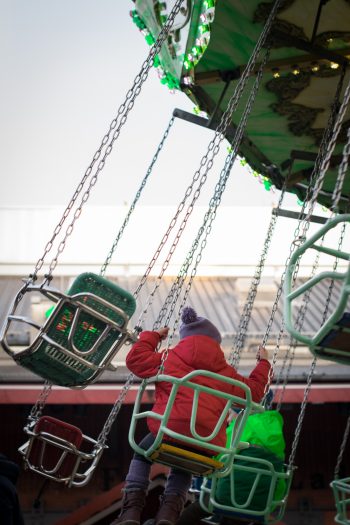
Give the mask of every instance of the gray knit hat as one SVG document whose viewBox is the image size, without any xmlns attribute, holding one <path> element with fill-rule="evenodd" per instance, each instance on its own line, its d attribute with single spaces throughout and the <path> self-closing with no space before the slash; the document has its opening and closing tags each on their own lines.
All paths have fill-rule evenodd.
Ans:
<svg viewBox="0 0 350 525">
<path fill-rule="evenodd" d="M 180 335 L 180 339 L 190 336 L 197 335 L 202 335 L 210 337 L 216 341 L 220 344 L 222 339 L 220 334 L 218 330 L 208 319 L 198 316 L 194 309 L 190 307 L 185 307 L 182 311 L 181 319 L 182 323 L 179 330 Z"/>
</svg>

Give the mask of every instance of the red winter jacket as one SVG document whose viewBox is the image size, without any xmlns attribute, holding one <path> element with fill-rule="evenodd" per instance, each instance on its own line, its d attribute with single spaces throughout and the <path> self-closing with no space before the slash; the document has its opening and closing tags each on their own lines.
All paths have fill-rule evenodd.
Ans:
<svg viewBox="0 0 350 525">
<path fill-rule="evenodd" d="M 259 402 L 264 394 L 264 389 L 268 379 L 268 374 L 271 364 L 266 360 L 261 360 L 250 374 L 249 378 L 242 376 L 231 366 L 226 361 L 223 352 L 218 342 L 208 336 L 196 335 L 183 338 L 173 349 L 169 349 L 169 353 L 164 365 L 163 374 L 178 377 L 182 377 L 195 370 L 208 370 L 240 381 L 248 385 L 251 390 L 253 401 Z M 159 341 L 159 336 L 158 332 L 145 331 L 140 334 L 139 339 L 132 347 L 126 359 L 126 364 L 129 370 L 140 378 L 148 378 L 156 375 L 161 364 L 162 352 L 155 351 Z M 206 436 L 211 433 L 225 406 L 226 400 L 201 392 L 199 398 L 196 422 L 196 431 L 201 435 Z M 186 388 L 180 388 L 177 395 L 169 420 L 168 427 L 184 435 L 191 436 L 190 426 L 193 392 Z M 197 384 L 205 385 L 215 389 L 231 393 L 240 397 L 244 397 L 244 392 L 240 389 L 229 384 L 211 378 L 198 376 L 192 380 Z M 164 412 L 171 388 L 171 383 L 162 382 L 156 383 L 154 411 L 160 414 Z M 226 426 L 225 424 L 211 443 L 221 446 L 225 446 L 226 440 Z M 151 433 L 155 435 L 158 430 L 159 422 L 152 418 L 148 418 L 148 426 Z"/>
</svg>

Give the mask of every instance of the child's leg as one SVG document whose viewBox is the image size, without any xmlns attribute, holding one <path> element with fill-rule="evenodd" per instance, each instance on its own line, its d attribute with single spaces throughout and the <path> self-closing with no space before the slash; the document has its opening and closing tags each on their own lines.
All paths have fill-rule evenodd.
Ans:
<svg viewBox="0 0 350 525">
<path fill-rule="evenodd" d="M 138 454 L 135 454 L 130 464 L 124 487 L 124 492 L 122 508 L 119 517 L 110 525 L 140 525 L 141 514 L 145 503 L 147 490 L 149 483 L 149 476 L 152 463 L 142 456 Z M 141 448 L 147 449 L 154 442 L 154 436 L 149 433 L 140 443 Z"/>
<path fill-rule="evenodd" d="M 192 475 L 188 472 L 175 469 L 171 469 L 167 481 L 163 496 L 161 501 L 161 505 L 156 517 L 155 525 L 174 525 L 182 513 L 187 496 L 188 491 L 191 485 Z"/>
<path fill-rule="evenodd" d="M 188 491 L 191 486 L 192 480 L 192 474 L 189 472 L 176 469 L 172 468 L 168 476 L 167 481 L 164 492 L 165 495 L 170 494 L 176 494 L 182 498 L 185 501 L 187 497 Z"/>
<path fill-rule="evenodd" d="M 142 490 L 146 492 L 148 488 L 149 482 L 149 476 L 152 462 L 146 459 L 145 457 L 135 453 L 132 460 L 130 464 L 128 473 L 126 477 L 124 490 L 128 491 L 138 489 Z M 144 449 L 148 449 L 154 441 L 154 437 L 150 432 L 142 440 L 139 444 L 140 447 Z"/>
</svg>

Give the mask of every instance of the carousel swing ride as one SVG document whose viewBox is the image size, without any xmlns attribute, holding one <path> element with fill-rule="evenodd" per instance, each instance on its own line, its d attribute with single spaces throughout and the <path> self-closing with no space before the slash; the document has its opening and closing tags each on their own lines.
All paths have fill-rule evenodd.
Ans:
<svg viewBox="0 0 350 525">
<path fill-rule="evenodd" d="M 271 238 L 278 216 L 294 216 L 281 208 L 285 192 L 294 192 L 303 201 L 296 230 L 262 344 L 267 343 L 279 300 L 285 293 L 285 313 L 272 359 L 272 372 L 276 364 L 280 340 L 286 329 L 290 334 L 290 346 L 275 382 L 283 385 L 277 407 L 281 408 L 297 341 L 308 346 L 313 356 L 289 459 L 280 473 L 267 461 L 250 461 L 247 467 L 239 466 L 240 451 L 250 445 L 240 440 L 248 416 L 268 410 L 267 389 L 261 404 L 252 403 L 248 390 L 243 400 L 214 391 L 205 393 L 226 398 L 225 408 L 211 436 L 199 436 L 195 429 L 198 398 L 203 389 L 196 381 L 196 376 L 210 373 L 204 370 L 182 378 L 163 376 L 161 367 L 153 381 L 168 381 L 174 386 L 156 439 L 150 450 L 141 451 L 134 439 L 138 420 L 154 415 L 150 411 L 142 412 L 141 398 L 150 381 L 142 382 L 134 409 L 129 438 L 132 447 L 154 461 L 184 469 L 204 477 L 200 498 L 201 505 L 210 514 L 269 524 L 281 519 L 285 511 L 294 468 L 294 461 L 313 377 L 318 357 L 349 365 L 350 315 L 346 310 L 349 291 L 349 267 L 343 272 L 337 270 L 338 261 L 349 262 L 349 252 L 342 247 L 346 225 L 350 221 L 349 206 L 350 179 L 348 171 L 349 143 L 350 54 L 349 35 L 340 22 L 350 16 L 350 3 L 339 0 L 311 2 L 307 7 L 300 0 L 254 1 L 177 0 L 171 3 L 135 0 L 131 17 L 151 47 L 149 54 L 52 235 L 34 269 L 16 296 L 1 333 L 1 345 L 14 360 L 46 381 L 43 391 L 31 412 L 25 430 L 28 440 L 21 448 L 26 467 L 47 478 L 72 486 L 82 486 L 89 481 L 106 446 L 108 434 L 134 377 L 130 374 L 97 440 L 84 436 L 78 428 L 41 414 L 53 384 L 73 388 L 86 388 L 112 366 L 112 360 L 121 347 L 135 340 L 224 139 L 231 145 L 203 220 L 155 323 L 154 328 L 174 322 L 165 352 L 166 357 L 183 308 L 186 303 L 234 162 L 239 154 L 257 172 L 261 173 L 266 187 L 274 186 L 282 192 L 277 208 L 273 211 L 262 253 L 251 285 L 228 362 L 238 366 Z M 162 83 L 184 92 L 196 105 L 197 116 L 175 109 L 154 157 L 98 276 L 90 273 L 79 275 L 65 294 L 51 286 L 53 273 L 69 237 L 139 94 L 152 66 L 157 69 Z M 214 135 L 151 261 L 133 295 L 105 278 L 105 272 L 176 117 L 214 130 Z M 186 451 L 186 443 L 203 449 L 219 430 L 233 405 L 242 409 L 229 448 L 212 452 L 224 454 L 219 462 Z M 172 435 L 166 424 L 178 389 L 182 386 L 193 389 L 191 436 Z M 224 476 L 233 476 L 243 467 L 255 477 L 248 498 L 243 502 L 238 502 L 233 490 L 230 505 L 223 505 L 216 497 L 217 481 Z M 133 330 L 127 327 L 135 311 L 139 293 L 175 226 L 177 233 L 151 293 Z M 309 300 L 312 288 L 326 278 L 330 283 L 319 330 L 313 335 L 303 333 L 303 324 L 309 313 Z M 36 293 L 41 294 L 54 303 L 54 308 L 42 326 L 17 313 L 25 296 Z M 349 525 L 349 476 L 339 479 L 339 467 L 333 482 L 338 523 Z M 37 332 L 29 346 L 19 352 L 12 348 L 7 337 L 13 323 L 26 324 Z M 300 286 L 296 284 L 300 260 L 306 251 L 316 252 L 311 278 Z M 307 239 L 308 227 L 316 219 L 313 213 L 316 202 L 330 209 L 330 217 L 317 233 Z M 250 509 L 250 504 L 262 476 L 270 479 L 264 508 L 258 511 Z M 324 246 L 325 235 L 339 225 L 343 227 L 337 247 Z M 317 273 L 320 253 L 333 258 L 333 271 Z M 276 486 L 282 478 L 286 488 L 280 498 L 276 499 Z M 163 440 L 168 435 L 184 445 L 169 447 Z M 331 303 L 332 293 L 342 285 L 335 309 Z M 48 265 L 47 257 L 55 245 L 57 252 Z M 40 273 L 46 264 L 48 269 L 41 278 Z M 184 209 L 182 224 L 176 225 Z M 63 232 L 68 216 L 72 220 Z M 341 458 L 345 447 L 346 438 L 341 447 Z"/>
</svg>

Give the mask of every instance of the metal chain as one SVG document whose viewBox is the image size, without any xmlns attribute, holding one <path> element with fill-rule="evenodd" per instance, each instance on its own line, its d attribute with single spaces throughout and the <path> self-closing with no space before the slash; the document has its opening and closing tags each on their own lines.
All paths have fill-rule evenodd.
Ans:
<svg viewBox="0 0 350 525">
<path fill-rule="evenodd" d="M 130 373 L 128 376 L 126 381 L 122 388 L 121 392 L 112 409 L 107 419 L 99 436 L 98 437 L 97 442 L 99 446 L 104 447 L 106 443 L 109 434 L 112 426 L 120 410 L 126 396 L 135 378 L 134 374 Z"/>
<path fill-rule="evenodd" d="M 349 414 L 344 434 L 336 464 L 334 476 L 335 480 L 339 479 L 339 477 L 340 469 L 344 453 L 347 443 L 350 431 L 350 414 Z"/>
<path fill-rule="evenodd" d="M 146 80 L 155 58 L 165 41 L 184 0 L 176 0 L 174 6 L 161 30 L 155 43 L 151 48 L 148 56 L 142 65 L 139 74 L 135 77 L 133 85 L 127 92 L 124 102 L 120 105 L 117 115 L 113 120 L 107 133 L 103 138 L 102 142 L 78 187 L 80 190 L 75 192 L 74 197 L 66 209 L 70 211 L 77 197 L 82 190 L 85 183 L 91 177 L 87 188 L 83 195 L 80 203 L 74 213 L 73 219 L 67 228 L 63 239 L 59 244 L 56 254 L 49 266 L 49 272 L 45 279 L 49 281 L 56 266 L 60 255 L 64 249 L 68 238 L 72 233 L 76 221 L 81 215 L 82 207 L 89 198 L 91 190 L 95 186 L 99 174 L 105 165 L 106 159 L 113 149 L 113 145 L 119 136 L 122 127 L 125 123 L 129 113 L 133 107 L 136 98 L 139 94 L 143 84 Z M 59 225 L 56 227 L 54 235 L 47 245 L 43 257 L 40 258 L 36 266 L 35 277 L 37 272 L 43 266 L 44 258 L 51 249 L 53 241 L 61 229 L 65 219 L 60 221 Z M 92 174 L 93 166 L 99 161 L 94 174 Z"/>
<path fill-rule="evenodd" d="M 179 296 L 190 265 L 192 263 L 195 252 L 197 251 L 196 258 L 191 271 L 190 278 L 186 286 L 184 294 L 171 332 L 167 340 L 167 344 L 164 352 L 162 355 L 162 366 L 166 360 L 171 342 L 179 322 L 181 312 L 186 302 L 207 242 L 207 238 L 211 232 L 213 223 L 215 219 L 232 167 L 235 161 L 248 119 L 252 109 L 261 80 L 264 68 L 269 56 L 270 49 L 267 49 L 263 60 L 261 64 L 255 81 L 247 102 L 246 106 L 236 130 L 235 136 L 231 145 L 231 150 L 225 161 L 224 167 L 221 172 L 219 180 L 214 189 L 214 193 L 209 202 L 208 209 L 204 216 L 203 222 L 199 229 L 190 251 L 186 257 L 180 271 L 181 279 L 175 292 L 172 298 L 172 304 L 168 314 L 167 321 L 169 321 L 173 312 Z"/>
<path fill-rule="evenodd" d="M 167 138 L 175 119 L 174 115 L 170 120 L 168 125 L 155 154 L 148 168 L 145 176 L 138 190 L 119 231 L 107 256 L 105 261 L 102 266 L 100 271 L 100 275 L 104 276 L 107 268 L 110 262 L 120 240 L 129 221 L 131 215 L 134 210 L 137 203 L 146 184 L 161 151 Z"/>
<path fill-rule="evenodd" d="M 316 366 L 317 362 L 317 358 L 315 357 L 312 362 L 308 375 L 306 387 L 304 391 L 303 401 L 302 401 L 300 413 L 299 413 L 297 425 L 293 442 L 291 452 L 289 459 L 289 467 L 291 468 L 294 464 L 295 456 L 297 447 L 299 440 L 300 435 L 303 421 L 307 404 L 309 392 L 311 388 L 312 379 Z"/>
<path fill-rule="evenodd" d="M 306 204 L 312 189 L 314 180 L 317 174 L 316 168 L 311 179 L 307 191 L 306 198 L 303 203 L 300 211 L 298 224 L 294 232 L 294 241 L 291 243 L 289 253 L 286 260 L 284 270 L 281 276 L 280 282 L 272 308 L 270 316 L 262 342 L 262 346 L 265 347 L 267 343 L 275 317 L 283 290 L 284 283 L 288 266 L 295 248 L 296 244 L 301 242 L 301 238 L 300 231 L 302 223 L 302 218 L 306 209 Z M 284 333 L 285 325 L 283 317 L 280 324 L 280 329 L 274 351 L 273 353 L 271 367 L 269 371 L 265 394 L 272 380 L 274 369 L 276 363 L 281 341 Z M 266 394 L 264 400 L 266 400 Z"/>
<path fill-rule="evenodd" d="M 261 278 L 264 269 L 267 256 L 276 226 L 278 215 L 275 208 L 272 212 L 271 217 L 259 262 L 256 268 L 255 272 L 247 297 L 243 312 L 240 318 L 237 334 L 233 343 L 233 348 L 229 356 L 228 361 L 233 367 L 237 368 L 239 364 L 241 352 L 243 348 L 250 319 Z M 277 210 L 279 210 L 282 204 L 286 189 L 286 179 L 283 186 L 277 206 Z"/>
<path fill-rule="evenodd" d="M 277 380 L 275 385 L 279 385 L 285 369 L 288 360 L 288 365 L 286 373 L 284 379 L 282 388 L 279 394 L 279 400 L 277 404 L 276 410 L 279 411 L 283 402 L 284 396 L 291 370 L 295 355 L 296 348 L 297 346 L 297 342 L 294 338 L 290 337 L 289 344 L 284 361 L 282 366 Z M 308 290 L 304 295 L 303 302 L 298 311 L 297 318 L 295 324 L 297 329 L 301 330 L 304 323 L 305 318 L 308 308 L 309 302 L 311 295 L 311 290 Z M 310 278 L 314 276 L 319 265 L 320 253 L 317 253 L 315 259 L 311 273 Z M 297 282 L 296 281 L 298 270 L 295 273 L 295 278 L 293 278 L 293 283 Z"/>
<path fill-rule="evenodd" d="M 343 149 L 343 153 L 341 163 L 339 167 L 337 179 L 332 198 L 333 205 L 332 206 L 332 210 L 335 214 L 338 210 L 338 207 L 341 196 L 341 193 L 345 178 L 348 169 L 350 150 L 350 126 L 347 131 L 347 141 Z"/>
<path fill-rule="evenodd" d="M 35 404 L 31 409 L 28 419 L 30 422 L 35 421 L 41 416 L 42 412 L 43 409 L 46 403 L 47 399 L 51 392 L 52 388 L 52 383 L 48 381 L 45 381 L 43 389 L 40 393 L 39 397 Z"/>
</svg>

